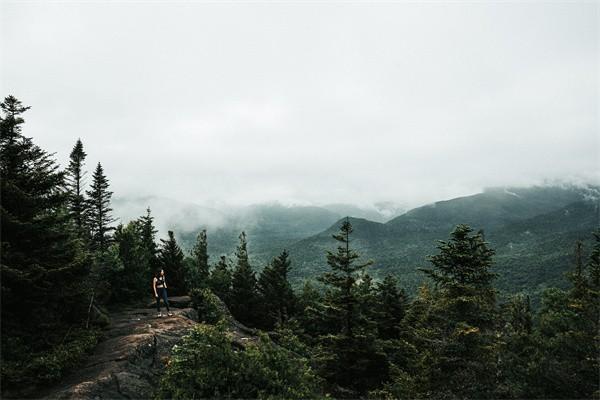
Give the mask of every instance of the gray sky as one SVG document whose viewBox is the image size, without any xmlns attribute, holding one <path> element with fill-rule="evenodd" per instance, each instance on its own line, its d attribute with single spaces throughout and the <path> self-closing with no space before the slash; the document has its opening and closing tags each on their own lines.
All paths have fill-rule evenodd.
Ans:
<svg viewBox="0 0 600 400">
<path fill-rule="evenodd" d="M 414 204 L 477 192 L 485 186 L 530 184 L 551 180 L 599 181 L 599 35 L 600 8 L 598 2 L 459 3 L 263 2 L 71 1 L 53 2 L 3 1 L 1 6 L 2 96 L 13 94 L 30 106 L 25 132 L 46 150 L 55 151 L 63 164 L 76 138 L 80 136 L 88 153 L 88 170 L 101 160 L 117 195 L 158 195 L 204 204 L 226 203 L 236 205 L 274 200 L 301 204 L 336 202 L 364 204 L 385 200 Z"/>
</svg>

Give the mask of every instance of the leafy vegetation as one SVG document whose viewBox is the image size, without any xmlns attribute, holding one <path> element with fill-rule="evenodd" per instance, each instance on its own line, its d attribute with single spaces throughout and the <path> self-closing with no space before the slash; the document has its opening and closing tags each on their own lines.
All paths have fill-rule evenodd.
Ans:
<svg viewBox="0 0 600 400">
<path fill-rule="evenodd" d="M 318 379 L 306 360 L 273 343 L 264 336 L 258 343 L 249 345 L 244 349 L 236 348 L 223 325 L 198 325 L 183 340 L 182 344 L 174 348 L 173 353 L 161 382 L 159 397 L 178 399 L 203 398 L 288 398 L 293 399 L 318 397 Z"/>
</svg>

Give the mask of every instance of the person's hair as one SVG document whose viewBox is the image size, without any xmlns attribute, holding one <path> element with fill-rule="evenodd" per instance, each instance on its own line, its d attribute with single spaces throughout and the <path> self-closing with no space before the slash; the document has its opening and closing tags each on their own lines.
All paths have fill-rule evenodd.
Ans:
<svg viewBox="0 0 600 400">
<path fill-rule="evenodd" d="M 160 268 L 157 268 L 155 271 L 155 277 L 158 278 L 161 276 L 161 271 L 164 269 Z"/>
</svg>

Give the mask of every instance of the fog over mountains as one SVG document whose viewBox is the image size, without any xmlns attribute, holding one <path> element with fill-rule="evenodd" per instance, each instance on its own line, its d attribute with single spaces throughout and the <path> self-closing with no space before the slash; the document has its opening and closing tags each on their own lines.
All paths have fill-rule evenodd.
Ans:
<svg viewBox="0 0 600 400">
<path fill-rule="evenodd" d="M 259 270 L 283 249 L 289 250 L 292 260 L 291 280 L 297 285 L 306 279 L 313 279 L 326 270 L 325 252 L 336 247 L 331 235 L 337 231 L 343 219 L 349 216 L 354 228 L 352 245 L 367 259 L 375 260 L 369 272 L 377 280 L 390 273 L 398 276 L 406 287 L 413 291 L 424 279 L 418 268 L 427 266 L 427 256 L 435 253 L 437 241 L 445 239 L 457 224 L 464 223 L 485 232 L 486 238 L 496 250 L 495 272 L 499 274 L 497 285 L 503 292 L 530 291 L 534 296 L 548 286 L 562 286 L 565 282 L 563 274 L 573 264 L 573 249 L 577 240 L 584 241 L 584 253 L 591 237 L 590 233 L 598 224 L 598 203 L 600 196 L 600 186 L 564 184 L 542 186 L 489 188 L 478 194 L 440 201 L 405 211 L 397 203 L 388 203 L 368 208 L 342 204 L 318 206 L 298 206 L 273 203 L 234 208 L 213 208 L 156 197 L 134 198 L 119 198 L 114 201 L 115 214 L 126 221 L 142 214 L 148 205 L 154 210 L 160 237 L 165 237 L 167 229 L 174 230 L 183 248 L 189 251 L 199 230 L 207 229 L 210 255 L 213 262 L 221 255 L 233 255 L 240 231 L 248 233 L 250 255 L 255 269 Z"/>
</svg>

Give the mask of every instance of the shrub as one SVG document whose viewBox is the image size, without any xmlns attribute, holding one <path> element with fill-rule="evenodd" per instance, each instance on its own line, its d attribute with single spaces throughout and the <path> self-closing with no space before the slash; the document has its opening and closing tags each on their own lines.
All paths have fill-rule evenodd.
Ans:
<svg viewBox="0 0 600 400">
<path fill-rule="evenodd" d="M 203 288 L 205 289 L 193 289 L 190 294 L 191 296 L 194 308 L 198 311 L 199 321 L 211 324 L 216 323 L 224 317 L 222 306 L 220 299 L 209 289 Z"/>
<path fill-rule="evenodd" d="M 83 357 L 95 347 L 100 337 L 100 331 L 92 329 L 88 330 L 80 329 L 69 334 L 69 340 L 44 351 L 32 352 L 16 338 L 2 338 L 7 341 L 6 346 L 13 345 L 19 350 L 19 354 L 12 350 L 9 354 L 3 354 L 3 360 L 1 368 L 1 374 L 3 389 L 31 389 L 32 387 L 57 381 L 68 371 L 77 366 Z"/>
<path fill-rule="evenodd" d="M 162 380 L 158 397 L 178 399 L 203 398 L 313 398 L 318 396 L 318 379 L 307 363 L 306 359 L 296 357 L 285 349 L 277 346 L 263 335 L 257 344 L 248 344 L 245 349 L 236 348 L 227 335 L 224 322 L 216 326 L 206 325 L 197 325 L 183 340 L 182 345 L 174 347 L 173 353 Z"/>
</svg>

